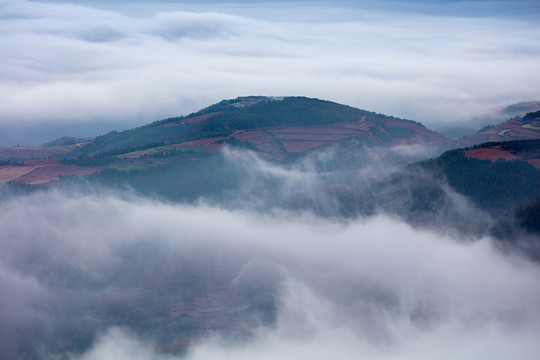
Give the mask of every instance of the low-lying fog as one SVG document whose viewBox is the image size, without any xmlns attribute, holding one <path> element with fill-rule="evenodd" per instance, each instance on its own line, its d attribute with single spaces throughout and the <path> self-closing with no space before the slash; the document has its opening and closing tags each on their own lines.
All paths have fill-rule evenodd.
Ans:
<svg viewBox="0 0 540 360">
<path fill-rule="evenodd" d="M 252 292 L 244 296 L 257 311 L 252 312 L 242 336 L 235 337 L 215 331 L 207 331 L 183 355 L 188 359 L 359 359 L 535 359 L 540 351 L 540 270 L 538 265 L 516 255 L 498 252 L 488 237 L 469 241 L 414 229 L 401 221 L 383 214 L 347 222 L 329 220 L 307 213 L 276 211 L 270 213 L 226 209 L 208 205 L 183 205 L 161 202 L 124 193 L 99 192 L 87 195 L 51 190 L 23 196 L 6 197 L 2 202 L 3 214 L 0 218 L 0 358 L 23 358 L 120 359 L 173 359 L 182 355 L 161 350 L 159 346 L 170 335 L 164 325 L 172 307 L 189 303 L 191 288 L 174 286 L 177 276 L 199 277 L 197 292 L 204 295 L 232 285 Z"/>
</svg>

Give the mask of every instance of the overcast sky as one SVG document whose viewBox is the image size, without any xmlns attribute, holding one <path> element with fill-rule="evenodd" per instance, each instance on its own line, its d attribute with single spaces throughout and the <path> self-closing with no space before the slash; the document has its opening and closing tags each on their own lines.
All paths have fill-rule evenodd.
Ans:
<svg viewBox="0 0 540 360">
<path fill-rule="evenodd" d="M 187 114 L 224 99 L 245 95 L 300 95 L 327 99 L 365 109 L 422 122 L 428 126 L 464 120 L 514 102 L 540 99 L 540 16 L 540 6 L 534 1 L 388 1 L 288 2 L 284 1 L 227 3 L 216 1 L 205 1 L 192 4 L 175 1 L 154 2 L 136 1 L 50 1 L 0 0 L 0 97 L 0 139 L 31 137 L 53 123 L 55 131 L 94 132 L 131 127 L 167 117 Z"/>
</svg>

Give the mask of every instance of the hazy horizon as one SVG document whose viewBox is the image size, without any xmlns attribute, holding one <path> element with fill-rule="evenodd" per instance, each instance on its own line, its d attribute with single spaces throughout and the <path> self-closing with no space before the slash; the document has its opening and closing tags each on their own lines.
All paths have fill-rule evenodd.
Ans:
<svg viewBox="0 0 540 360">
<path fill-rule="evenodd" d="M 171 1 L 152 3 L 143 1 L 79 2 L 52 1 L 48 2 L 3 0 L 0 9 L 2 51 L 0 55 L 0 93 L 5 102 L 0 112 L 0 142 L 4 145 L 34 145 L 63 135 L 92 136 L 115 129 L 122 130 L 172 116 L 184 115 L 225 99 L 249 95 L 287 96 L 296 95 L 321 98 L 368 110 L 422 122 L 432 128 L 443 124 L 465 122 L 516 102 L 540 99 L 538 62 L 540 58 L 538 6 L 534 1 L 511 2 L 507 1 L 393 1 L 214 2 L 194 3 Z"/>
</svg>

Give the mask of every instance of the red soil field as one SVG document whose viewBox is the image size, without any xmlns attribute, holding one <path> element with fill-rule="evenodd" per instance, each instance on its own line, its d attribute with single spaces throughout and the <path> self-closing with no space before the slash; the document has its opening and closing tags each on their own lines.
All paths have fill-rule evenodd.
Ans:
<svg viewBox="0 0 540 360">
<path fill-rule="evenodd" d="M 486 160 L 495 161 L 499 159 L 513 160 L 514 159 L 522 160 L 527 162 L 534 166 L 535 168 L 540 169 L 540 159 L 527 159 L 527 154 L 523 154 L 523 157 L 517 156 L 508 151 L 502 150 L 501 146 L 494 146 L 489 148 L 482 148 L 467 150 L 465 153 L 466 156 L 482 160 Z"/>
<path fill-rule="evenodd" d="M 529 159 L 531 160 L 527 160 L 527 162 L 534 166 L 535 168 L 540 169 L 540 159 Z"/>
<path fill-rule="evenodd" d="M 0 166 L 0 182 L 5 182 L 14 181 L 26 184 L 37 185 L 60 180 L 60 176 L 75 175 L 79 176 L 84 175 L 88 175 L 102 170 L 98 168 L 82 167 L 72 165 L 63 165 L 58 160 L 50 159 L 42 159 L 40 160 L 31 160 L 25 161 L 24 166 Z"/>
<path fill-rule="evenodd" d="M 97 168 L 80 167 L 73 165 L 60 165 L 49 165 L 36 168 L 30 172 L 16 179 L 15 181 L 27 184 L 37 185 L 53 181 L 60 181 L 60 176 L 73 175 L 81 176 L 91 174 L 102 170 Z"/>
<path fill-rule="evenodd" d="M 294 140 L 292 141 L 281 141 L 282 146 L 283 145 L 287 152 L 293 153 L 297 153 L 313 149 L 321 146 L 335 144 L 335 142 L 329 141 L 300 141 Z"/>
<path fill-rule="evenodd" d="M 276 129 L 268 129 L 267 131 L 275 136 L 279 140 L 311 140 L 336 141 L 341 140 L 358 135 L 358 131 L 353 131 L 353 130 L 334 127 L 307 127 L 303 128 L 299 127 L 298 128 L 292 127 L 294 128 Z"/>
<path fill-rule="evenodd" d="M 286 155 L 282 148 L 282 146 L 271 134 L 264 130 L 248 130 L 238 132 L 233 135 L 234 138 L 240 141 L 248 142 L 255 146 L 260 153 L 261 158 L 268 159 L 274 159 L 280 161 L 285 159 Z"/>
<path fill-rule="evenodd" d="M 344 123 L 340 124 L 341 127 L 356 130 L 363 132 L 368 132 L 373 125 L 371 122 L 361 121 L 362 122 L 354 123 Z"/>
<path fill-rule="evenodd" d="M 468 150 L 465 153 L 466 156 L 482 160 L 488 160 L 495 161 L 499 159 L 507 159 L 505 160 L 517 159 L 517 157 L 511 153 L 507 151 L 501 149 L 501 146 L 494 146 L 496 147 L 484 148 L 480 148 Z"/>
<path fill-rule="evenodd" d="M 223 149 L 224 145 L 222 144 L 209 144 L 204 146 L 204 151 L 208 153 L 214 153 L 221 152 Z"/>
</svg>

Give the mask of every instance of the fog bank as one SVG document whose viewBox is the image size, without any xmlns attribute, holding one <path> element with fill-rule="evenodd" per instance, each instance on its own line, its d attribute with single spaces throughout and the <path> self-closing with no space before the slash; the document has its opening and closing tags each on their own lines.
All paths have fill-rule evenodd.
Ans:
<svg viewBox="0 0 540 360">
<path fill-rule="evenodd" d="M 203 321 L 196 317 L 171 317 L 175 310 L 193 304 L 216 312 L 212 297 L 230 309 L 213 317 L 212 331 L 200 332 L 185 356 L 189 359 L 218 358 L 315 358 L 367 356 L 384 359 L 433 358 L 503 358 L 532 359 L 539 349 L 540 291 L 538 265 L 518 256 L 497 252 L 489 238 L 468 241 L 414 229 L 400 221 L 384 215 L 344 223 L 327 220 L 305 213 L 254 213 L 221 209 L 204 205 L 194 206 L 168 204 L 129 195 L 95 194 L 89 196 L 50 191 L 4 200 L 2 206 L 11 209 L 0 218 L 0 237 L 4 251 L 0 255 L 2 357 L 53 358 L 59 351 L 75 359 L 170 358 L 180 355 L 163 351 L 187 325 L 186 321 Z M 235 298 L 222 292 L 236 292 Z"/>
</svg>

